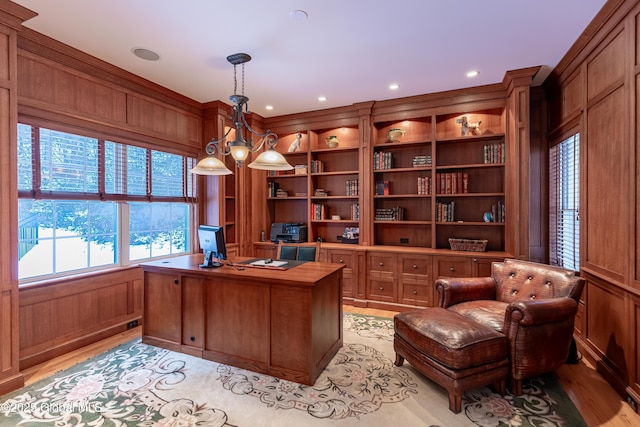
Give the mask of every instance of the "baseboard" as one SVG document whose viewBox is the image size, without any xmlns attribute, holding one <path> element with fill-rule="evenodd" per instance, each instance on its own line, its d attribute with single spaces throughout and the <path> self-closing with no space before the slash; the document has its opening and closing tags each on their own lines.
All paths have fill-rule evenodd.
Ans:
<svg viewBox="0 0 640 427">
<path fill-rule="evenodd" d="M 122 323 L 76 338 L 40 352 L 32 354 L 26 357 L 21 357 L 19 362 L 20 370 L 23 370 L 47 361 L 59 356 L 117 334 L 128 329 L 127 325 L 128 321 L 137 320 L 132 318 Z M 142 318 L 138 317 L 138 324 L 141 324 Z"/>
<path fill-rule="evenodd" d="M 18 389 L 24 386 L 24 376 L 20 373 L 12 376 L 4 379 L 0 381 L 0 396 L 10 392 Z"/>
</svg>

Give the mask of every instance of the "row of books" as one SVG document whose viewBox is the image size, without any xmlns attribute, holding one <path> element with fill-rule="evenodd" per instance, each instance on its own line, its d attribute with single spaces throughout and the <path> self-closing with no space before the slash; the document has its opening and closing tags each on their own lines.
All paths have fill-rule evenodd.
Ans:
<svg viewBox="0 0 640 427">
<path fill-rule="evenodd" d="M 375 194 L 378 195 L 390 195 L 391 193 L 391 182 L 387 180 L 383 180 L 385 181 L 376 181 L 375 188 Z"/>
<path fill-rule="evenodd" d="M 311 214 L 312 220 L 320 220 L 325 219 L 326 215 L 326 208 L 324 204 L 320 204 L 314 203 L 310 206 L 312 206 Z"/>
<path fill-rule="evenodd" d="M 392 208 L 376 208 L 375 213 L 374 220 L 379 221 L 401 221 L 405 219 L 405 209 L 402 207 L 394 207 Z"/>
<path fill-rule="evenodd" d="M 373 169 L 376 170 L 389 169 L 393 167 L 393 157 L 391 152 L 378 151 L 374 153 L 373 158 Z"/>
<path fill-rule="evenodd" d="M 505 163 L 505 143 L 495 143 L 493 144 L 484 145 L 484 164 L 494 164 Z"/>
<path fill-rule="evenodd" d="M 311 220 L 320 220 L 327 219 L 328 215 L 327 213 L 328 209 L 325 204 L 319 203 L 312 203 L 311 208 Z M 352 204 L 350 208 L 350 216 L 351 220 L 358 221 L 360 218 L 360 213 L 359 204 Z"/>
<path fill-rule="evenodd" d="M 469 193 L 469 177 L 468 173 L 458 172 L 451 172 L 449 173 L 437 173 L 435 178 L 436 190 L 436 194 L 452 194 Z"/>
<path fill-rule="evenodd" d="M 351 216 L 351 220 L 358 221 L 359 221 L 360 217 L 360 213 L 359 204 L 352 204 L 351 207 L 350 212 Z"/>
<path fill-rule="evenodd" d="M 451 201 L 453 202 L 447 203 L 436 202 L 436 222 L 455 222 L 455 202 Z"/>
<path fill-rule="evenodd" d="M 311 173 L 319 173 L 324 172 L 324 165 L 323 161 L 313 159 L 315 160 L 311 160 L 310 166 L 311 170 Z"/>
<path fill-rule="evenodd" d="M 430 166 L 432 163 L 432 156 L 430 155 L 418 155 L 413 157 L 412 162 L 412 167 Z"/>
<path fill-rule="evenodd" d="M 503 202 L 498 200 L 497 204 L 492 205 L 492 210 L 491 210 L 493 221 L 494 222 L 504 223 L 505 221 L 505 206 Z"/>
<path fill-rule="evenodd" d="M 279 183 L 271 181 L 268 181 L 268 197 L 276 197 L 278 189 L 279 189 Z"/>
<path fill-rule="evenodd" d="M 358 179 L 354 179 L 352 180 L 346 180 L 346 196 L 358 196 L 359 194 L 359 181 Z"/>
<path fill-rule="evenodd" d="M 422 195 L 427 195 L 432 194 L 432 181 L 431 177 L 418 177 L 417 180 L 417 194 Z"/>
</svg>

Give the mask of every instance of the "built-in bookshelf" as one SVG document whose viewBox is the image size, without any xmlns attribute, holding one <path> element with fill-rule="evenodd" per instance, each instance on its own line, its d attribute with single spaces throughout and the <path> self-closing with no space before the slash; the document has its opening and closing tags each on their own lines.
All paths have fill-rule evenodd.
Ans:
<svg viewBox="0 0 640 427">
<path fill-rule="evenodd" d="M 396 246 L 437 249 L 450 249 L 449 238 L 487 240 L 487 251 L 505 251 L 505 162 L 506 156 L 504 107 L 433 115 L 402 120 L 373 121 L 370 129 L 360 130 L 356 125 L 301 131 L 300 148 L 294 152 L 287 151 L 298 133 L 283 133 L 278 149 L 295 168 L 291 171 L 267 174 L 267 203 L 270 222 L 300 222 L 308 225 L 308 240 L 340 243 L 345 229 L 367 228 L 369 244 L 376 246 Z M 371 132 L 370 149 L 362 150 L 360 132 Z M 369 189 L 365 196 L 364 189 L 367 185 Z"/>
<path fill-rule="evenodd" d="M 421 119 L 374 123 L 374 148 L 371 159 L 374 191 L 373 240 L 376 245 L 408 246 L 441 249 L 449 249 L 449 238 L 488 239 L 488 250 L 504 251 L 505 195 L 505 159 L 504 108 L 431 116 Z M 403 132 L 392 141 L 389 137 L 390 129 L 399 129 Z M 468 126 L 463 130 L 462 117 L 466 117 Z"/>
<path fill-rule="evenodd" d="M 310 225 L 311 233 L 315 239 L 327 242 L 341 242 L 341 237 L 346 229 L 359 228 L 360 220 L 360 208 L 361 184 L 359 164 L 359 132 L 357 127 L 341 127 L 310 131 L 310 185 L 311 191 L 310 202 L 311 208 Z"/>
</svg>

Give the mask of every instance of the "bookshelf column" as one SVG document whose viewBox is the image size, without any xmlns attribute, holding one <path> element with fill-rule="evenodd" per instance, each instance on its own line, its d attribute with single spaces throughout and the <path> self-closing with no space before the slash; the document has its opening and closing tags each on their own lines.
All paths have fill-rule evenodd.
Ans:
<svg viewBox="0 0 640 427">
<path fill-rule="evenodd" d="M 6 237 L 4 241 L 17 242 L 17 111 L 18 107 L 17 60 L 17 34 L 23 22 L 37 15 L 33 12 L 12 2 L 1 2 L 0 7 L 0 58 L 0 100 L 0 186 L 4 189 L 0 194 L 0 234 Z M 18 297 L 17 244 L 0 246 L 0 265 L 9 267 L 0 270 L 0 335 L 2 340 L 0 344 L 0 395 L 24 386 L 24 379 L 19 370 L 19 306 Z"/>
</svg>

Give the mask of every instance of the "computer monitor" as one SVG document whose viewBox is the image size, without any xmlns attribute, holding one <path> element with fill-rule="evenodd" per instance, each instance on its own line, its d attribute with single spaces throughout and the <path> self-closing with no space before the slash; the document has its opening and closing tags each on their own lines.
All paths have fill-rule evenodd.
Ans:
<svg viewBox="0 0 640 427">
<path fill-rule="evenodd" d="M 227 258 L 225 242 L 223 228 L 219 226 L 204 225 L 200 225 L 198 229 L 198 234 L 200 246 L 204 253 L 204 262 L 199 266 L 205 268 L 215 268 L 220 267 L 223 265 L 220 261 Z"/>
</svg>

